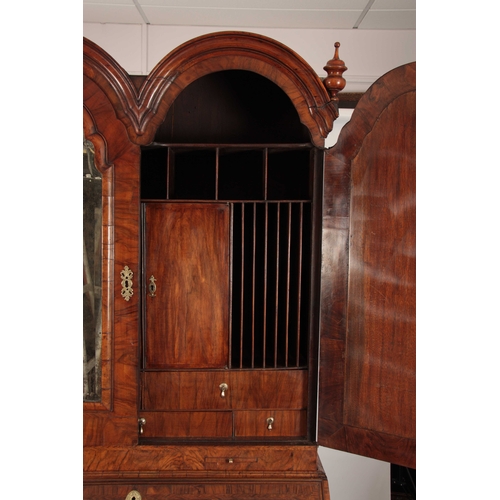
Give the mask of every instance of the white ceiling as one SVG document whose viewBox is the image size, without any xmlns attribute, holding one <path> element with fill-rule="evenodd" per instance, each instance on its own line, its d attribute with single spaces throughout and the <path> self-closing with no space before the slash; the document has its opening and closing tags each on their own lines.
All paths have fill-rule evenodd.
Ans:
<svg viewBox="0 0 500 500">
<path fill-rule="evenodd" d="M 255 28 L 359 29 L 384 30 L 399 30 L 416 29 L 416 0 L 83 0 L 83 21 L 91 23 L 173 25 Z"/>
</svg>

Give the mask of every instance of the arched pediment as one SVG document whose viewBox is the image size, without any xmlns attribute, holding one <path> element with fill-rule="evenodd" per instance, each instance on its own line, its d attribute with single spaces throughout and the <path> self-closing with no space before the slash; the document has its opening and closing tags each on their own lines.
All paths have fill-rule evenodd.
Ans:
<svg viewBox="0 0 500 500">
<path fill-rule="evenodd" d="M 212 72 L 237 69 L 255 72 L 271 80 L 287 94 L 297 111 L 301 122 L 309 129 L 312 142 L 320 148 L 333 126 L 333 122 L 338 116 L 338 105 L 330 97 L 321 80 L 308 63 L 288 47 L 270 38 L 247 32 L 217 32 L 192 39 L 175 49 L 157 64 L 137 91 L 127 74 L 114 60 L 94 43 L 84 40 L 84 72 L 102 88 L 115 107 L 117 115 L 126 126 L 130 139 L 137 144 L 146 145 L 152 141 L 157 128 L 162 122 L 175 98 L 193 81 Z"/>
</svg>

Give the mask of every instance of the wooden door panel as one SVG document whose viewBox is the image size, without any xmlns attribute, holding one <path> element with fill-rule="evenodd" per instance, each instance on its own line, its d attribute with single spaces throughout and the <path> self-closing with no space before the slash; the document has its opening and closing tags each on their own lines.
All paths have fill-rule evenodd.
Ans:
<svg viewBox="0 0 500 500">
<path fill-rule="evenodd" d="M 374 430 L 407 438 L 415 435 L 415 235 L 415 169 L 414 148 L 415 122 L 407 117 L 407 109 L 415 108 L 415 93 L 401 96 L 391 109 L 381 116 L 378 125 L 367 138 L 352 166 L 352 183 L 351 210 L 354 215 L 351 222 L 352 242 L 350 252 L 351 263 L 348 313 L 349 331 L 346 347 L 349 359 L 356 359 L 360 362 L 347 365 L 345 411 L 347 421 L 354 427 Z M 399 133 L 387 134 L 385 129 L 397 129 Z"/>
<path fill-rule="evenodd" d="M 340 269 L 324 264 L 323 282 L 330 284 L 324 288 L 321 323 L 320 384 L 318 431 L 319 444 L 410 467 L 415 467 L 415 342 L 415 232 L 415 63 L 396 68 L 377 81 L 359 101 L 350 121 L 341 132 L 336 146 L 328 152 L 325 170 L 325 193 L 324 226 L 328 233 L 323 239 L 324 263 L 337 263 Z M 346 223 L 346 207 L 350 208 L 349 240 L 345 239 Z"/>
<path fill-rule="evenodd" d="M 231 371 L 230 380 L 231 408 L 236 409 L 280 408 L 301 409 L 307 407 L 307 390 L 308 374 L 307 370 L 258 370 L 254 371 Z"/>
<path fill-rule="evenodd" d="M 141 412 L 139 417 L 143 417 L 147 420 L 144 426 L 143 438 L 212 438 L 216 437 L 225 438 L 231 438 L 233 429 L 232 413 L 224 411 L 178 411 L 174 412 Z"/>
<path fill-rule="evenodd" d="M 307 419 L 306 410 L 270 410 L 234 411 L 234 425 L 235 437 L 262 437 L 272 439 L 276 437 L 304 437 L 306 434 L 306 429 Z M 271 417 L 273 422 L 268 422 Z M 267 428 L 271 425 L 271 429 Z"/>
<path fill-rule="evenodd" d="M 228 204 L 212 203 L 150 203 L 145 205 L 145 282 L 151 283 L 150 278 L 154 276 L 155 296 L 148 293 L 145 300 L 145 348 L 146 368 L 222 368 L 228 365 L 229 279 L 229 230 L 230 210 Z"/>
<path fill-rule="evenodd" d="M 230 409 L 232 391 L 226 390 L 222 398 L 220 385 L 228 382 L 228 371 L 195 372 L 184 371 L 176 372 L 146 372 L 141 374 L 142 398 L 142 410 L 187 410 Z"/>
</svg>

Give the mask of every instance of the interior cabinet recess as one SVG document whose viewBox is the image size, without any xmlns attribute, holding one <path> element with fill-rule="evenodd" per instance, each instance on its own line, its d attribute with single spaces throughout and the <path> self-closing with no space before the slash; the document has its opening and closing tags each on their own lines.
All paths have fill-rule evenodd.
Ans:
<svg viewBox="0 0 500 500">
<path fill-rule="evenodd" d="M 346 351 L 348 314 L 361 313 L 349 306 L 348 280 L 354 279 L 356 294 L 363 282 L 349 276 L 349 249 L 350 159 L 353 153 L 348 138 L 346 149 L 324 150 L 324 140 L 338 115 L 338 91 L 344 87 L 342 72 L 346 69 L 336 49 L 324 83 L 297 54 L 274 40 L 250 33 L 220 32 L 187 42 L 164 58 L 138 88 L 111 57 L 90 41 L 84 42 L 84 103 L 88 128 L 104 136 L 102 156 L 113 166 L 114 233 L 114 274 L 114 305 L 112 351 L 101 356 L 112 363 L 113 404 L 85 409 L 84 498 L 121 498 L 135 491 L 145 498 L 266 498 L 329 499 L 328 484 L 317 455 L 317 439 L 350 451 L 351 424 L 341 417 L 353 418 L 355 383 L 344 378 L 360 372 L 352 363 L 359 363 L 352 341 Z M 400 427 L 402 434 L 392 436 L 385 420 L 380 428 L 371 429 L 379 459 L 384 447 L 379 430 L 391 437 L 391 461 L 410 464 L 415 448 L 410 425 Z M 391 395 L 404 386 L 411 403 L 412 374 L 402 365 L 403 379 L 390 378 Z M 358 103 L 368 109 L 379 99 L 386 110 L 399 86 L 389 85 L 385 96 Z M 352 122 L 361 145 L 369 131 L 365 119 L 356 130 L 356 110 Z M 123 299 L 119 274 L 128 268 L 127 300 Z M 405 443 L 405 452 L 397 459 L 394 442 Z M 411 190 L 410 177 L 405 176 L 399 188 Z M 407 70 L 402 79 L 410 89 L 412 75 Z M 412 138 L 405 138 L 406 154 L 411 154 Z M 389 240 L 395 223 L 392 219 L 384 236 Z M 350 391 L 343 412 L 343 387 Z M 378 184 L 380 203 L 384 203 L 383 186 Z M 371 455 L 369 442 L 359 453 Z M 360 235 L 351 234 L 355 250 Z M 392 128 L 390 113 L 385 127 Z"/>
<path fill-rule="evenodd" d="M 316 400 L 316 390 L 294 406 L 295 376 L 283 384 L 278 369 L 295 371 L 305 386 L 310 376 L 312 388 L 316 385 L 316 358 L 308 355 L 311 337 L 317 337 L 317 313 L 313 312 L 313 302 L 318 285 L 318 270 L 313 266 L 312 255 L 319 248 L 312 235 L 321 233 L 313 227 L 320 224 L 322 154 L 308 142 L 278 144 L 261 142 L 280 138 L 305 140 L 304 131 L 290 100 L 273 84 L 261 76 L 243 71 L 227 71 L 209 74 L 189 85 L 174 101 L 172 116 L 167 116 L 172 138 L 182 139 L 185 143 L 157 143 L 142 148 L 141 171 L 143 274 L 156 292 L 143 294 L 143 375 L 141 379 L 142 409 L 140 416 L 146 420 L 141 438 L 151 443 L 151 438 L 224 439 L 252 438 L 259 441 L 285 437 L 306 439 L 308 435 L 307 409 Z M 191 406 L 192 413 L 169 413 L 186 407 L 185 397 L 176 400 L 168 382 L 187 382 L 188 377 L 170 378 L 170 372 L 155 373 L 163 380 L 164 395 L 158 395 L 158 377 L 149 377 L 148 370 L 200 370 L 227 369 L 214 378 L 210 372 L 199 372 L 194 390 L 181 384 L 181 391 L 198 403 Z M 271 118 L 257 96 L 274 97 L 274 112 Z M 226 128 L 226 115 L 239 110 L 237 130 Z M 294 117 L 286 125 L 273 123 L 273 115 Z M 269 131 L 259 137 L 254 130 L 257 124 L 267 124 Z M 313 410 L 310 414 L 309 440 L 314 441 Z M 191 130 L 190 124 L 210 123 L 210 127 Z M 248 137 L 260 138 L 261 144 L 246 144 Z M 161 128 L 157 135 L 165 136 L 168 132 Z M 259 405 L 252 403 L 257 392 Z M 197 398 L 199 391 L 208 397 Z"/>
</svg>

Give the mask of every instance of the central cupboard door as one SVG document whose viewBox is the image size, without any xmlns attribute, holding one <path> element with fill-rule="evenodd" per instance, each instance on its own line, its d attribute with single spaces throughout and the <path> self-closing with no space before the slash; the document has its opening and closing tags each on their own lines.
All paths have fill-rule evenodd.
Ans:
<svg viewBox="0 0 500 500">
<path fill-rule="evenodd" d="M 147 283 L 147 294 L 144 313 L 145 346 L 144 359 L 146 369 L 180 369 L 191 368 L 204 369 L 227 368 L 228 364 L 230 283 L 229 279 L 230 229 L 230 206 L 226 203 L 207 203 L 153 202 L 143 204 L 144 230 L 144 276 Z"/>
</svg>

